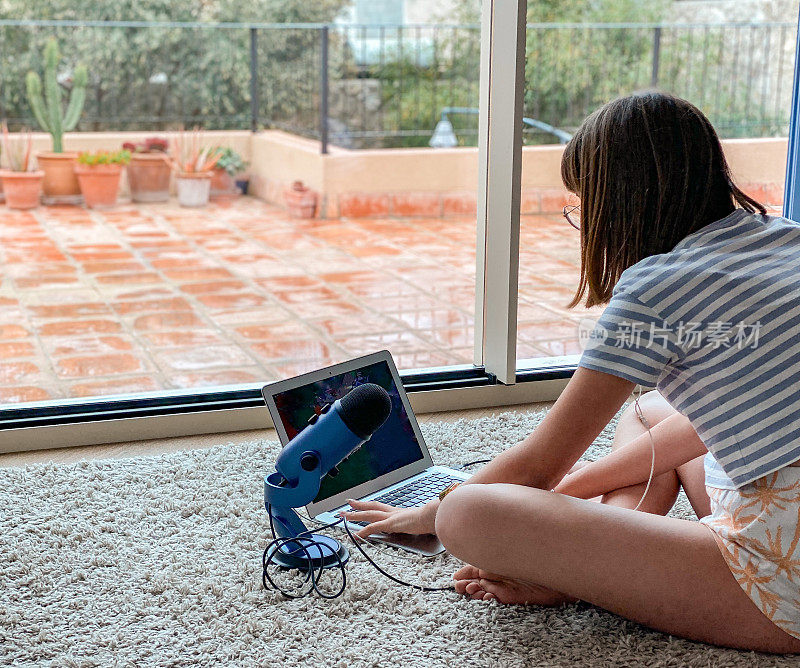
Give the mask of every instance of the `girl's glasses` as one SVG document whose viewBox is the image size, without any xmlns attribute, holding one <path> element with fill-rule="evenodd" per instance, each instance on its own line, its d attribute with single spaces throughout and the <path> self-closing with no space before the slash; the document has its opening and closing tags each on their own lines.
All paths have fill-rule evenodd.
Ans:
<svg viewBox="0 0 800 668">
<path fill-rule="evenodd" d="M 580 213 L 580 205 L 572 205 L 570 206 L 565 206 L 563 210 L 563 214 L 567 221 L 571 226 L 577 230 L 580 230 L 580 225 L 573 220 L 573 216 L 577 217 Z"/>
</svg>

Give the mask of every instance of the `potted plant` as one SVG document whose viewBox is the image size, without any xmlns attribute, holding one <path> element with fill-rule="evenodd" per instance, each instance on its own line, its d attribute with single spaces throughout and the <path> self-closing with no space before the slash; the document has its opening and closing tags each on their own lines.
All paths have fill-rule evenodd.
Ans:
<svg viewBox="0 0 800 668">
<path fill-rule="evenodd" d="M 139 143 L 125 142 L 122 148 L 131 152 L 131 159 L 127 169 L 128 180 L 132 201 L 137 202 L 167 202 L 169 197 L 171 171 L 167 156 L 169 143 L 166 138 L 158 137 L 150 137 Z"/>
<path fill-rule="evenodd" d="M 130 160 L 130 152 L 124 149 L 116 152 L 99 151 L 94 153 L 83 152 L 78 155 L 75 171 L 86 205 L 91 208 L 108 207 L 116 204 L 122 169 Z"/>
<path fill-rule="evenodd" d="M 316 192 L 304 185 L 302 181 L 295 181 L 292 185 L 284 194 L 285 201 L 290 215 L 295 218 L 310 218 L 314 217 L 318 198 Z"/>
<path fill-rule="evenodd" d="M 176 139 L 170 159 L 170 163 L 176 174 L 176 186 L 179 205 L 187 207 L 203 207 L 209 202 L 211 181 L 213 174 L 213 170 L 219 158 L 219 151 L 213 147 L 202 146 L 200 131 L 194 130 L 188 138 L 182 131 Z"/>
<path fill-rule="evenodd" d="M 76 127 L 84 105 L 88 75 L 85 67 L 81 66 L 76 67 L 72 79 L 72 86 L 66 111 L 63 113 L 62 92 L 57 79 L 56 70 L 60 57 L 56 40 L 51 38 L 46 45 L 44 51 L 44 95 L 42 81 L 37 73 L 31 71 L 27 74 L 26 85 L 29 104 L 39 125 L 52 136 L 53 146 L 52 152 L 37 153 L 38 164 L 45 174 L 43 184 L 45 200 L 58 201 L 78 200 L 80 194 L 80 188 L 73 170 L 77 154 L 63 151 L 63 133 L 72 130 Z"/>
<path fill-rule="evenodd" d="M 234 181 L 235 177 L 243 172 L 246 167 L 246 163 L 243 159 L 240 154 L 230 147 L 218 147 L 217 152 L 219 157 L 214 170 L 214 175 L 211 182 L 211 187 L 210 195 L 211 199 L 239 194 L 239 189 Z"/>
<path fill-rule="evenodd" d="M 21 133 L 20 137 L 12 138 L 5 123 L 2 124 L 2 147 L 8 169 L 0 169 L 0 178 L 6 197 L 6 203 L 9 208 L 18 209 L 28 209 L 35 208 L 38 204 L 42 189 L 43 171 L 32 171 L 32 136 L 28 133 Z"/>
</svg>

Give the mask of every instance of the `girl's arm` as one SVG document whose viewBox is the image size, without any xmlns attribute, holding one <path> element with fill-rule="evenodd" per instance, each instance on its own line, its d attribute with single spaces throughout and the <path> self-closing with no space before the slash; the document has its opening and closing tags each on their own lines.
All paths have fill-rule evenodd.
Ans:
<svg viewBox="0 0 800 668">
<path fill-rule="evenodd" d="M 546 489 L 555 487 L 613 417 L 634 389 L 634 383 L 619 377 L 579 366 L 569 383 L 537 429 L 522 441 L 495 457 L 492 461 L 471 477 L 467 483 L 513 483 Z"/>
<path fill-rule="evenodd" d="M 650 475 L 653 443 L 655 447 L 655 460 L 654 477 L 671 470 L 707 452 L 706 448 L 687 418 L 680 414 L 673 414 L 651 428 L 653 442 L 646 432 L 618 450 L 567 475 L 555 488 L 556 492 L 580 498 L 592 498 L 614 490 L 647 481 Z"/>
<path fill-rule="evenodd" d="M 481 483 L 512 483 L 552 490 L 585 451 L 630 395 L 635 386 L 632 382 L 613 375 L 579 367 L 560 396 L 537 429 L 522 441 L 497 456 L 464 484 Z M 435 499 L 421 508 L 398 509 L 376 501 L 347 500 L 354 510 L 341 514 L 350 521 L 362 521 L 370 524 L 355 534 L 363 538 L 378 532 L 400 532 L 414 534 L 435 533 L 435 518 L 440 500 Z"/>
</svg>

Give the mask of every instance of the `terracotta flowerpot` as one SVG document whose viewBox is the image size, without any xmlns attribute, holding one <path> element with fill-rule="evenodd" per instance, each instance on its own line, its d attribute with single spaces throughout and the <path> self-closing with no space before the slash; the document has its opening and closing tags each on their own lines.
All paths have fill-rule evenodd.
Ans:
<svg viewBox="0 0 800 668">
<path fill-rule="evenodd" d="M 169 197 L 171 170 L 166 160 L 166 155 L 162 153 L 134 153 L 128 166 L 127 171 L 131 197 L 134 202 L 163 202 L 168 201 Z"/>
<path fill-rule="evenodd" d="M 42 186 L 45 203 L 52 202 L 79 202 L 81 193 L 80 186 L 74 172 L 74 168 L 77 158 L 77 153 L 70 152 L 58 153 L 45 152 L 36 154 L 39 168 L 44 172 L 44 178 Z"/>
<path fill-rule="evenodd" d="M 118 164 L 86 165 L 76 164 L 74 168 L 86 205 L 91 208 L 108 207 L 116 205 L 122 169 L 122 165 Z"/>
<path fill-rule="evenodd" d="M 183 172 L 176 175 L 176 182 L 178 202 L 181 206 L 188 207 L 202 207 L 207 205 L 209 201 L 212 176 L 212 172 L 207 172 L 185 173 Z"/>
<path fill-rule="evenodd" d="M 9 170 L 0 170 L 0 179 L 5 193 L 7 207 L 14 209 L 30 209 L 38 206 L 42 190 L 42 183 L 44 175 L 44 171 L 26 172 L 16 172 Z"/>
<path fill-rule="evenodd" d="M 0 203 L 4 202 L 5 200 L 5 196 L 2 183 L 2 181 L 0 178 Z"/>
<path fill-rule="evenodd" d="M 234 183 L 233 179 L 225 169 L 213 169 L 210 187 L 210 199 L 216 199 L 235 196 L 240 193 Z"/>
<path fill-rule="evenodd" d="M 317 200 L 317 193 L 303 185 L 302 182 L 297 181 L 290 188 L 285 191 L 284 196 L 288 211 L 290 215 L 295 218 L 313 218 L 316 210 Z"/>
</svg>

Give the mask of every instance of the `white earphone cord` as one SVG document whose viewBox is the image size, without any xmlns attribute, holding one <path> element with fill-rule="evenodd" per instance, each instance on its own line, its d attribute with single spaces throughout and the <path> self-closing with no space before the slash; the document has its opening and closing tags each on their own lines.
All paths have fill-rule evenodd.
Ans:
<svg viewBox="0 0 800 668">
<path fill-rule="evenodd" d="M 639 386 L 634 405 L 634 409 L 639 420 L 647 430 L 651 444 L 651 464 L 649 476 L 646 486 L 641 498 L 636 506 L 633 510 L 639 510 L 644 501 L 649 490 L 654 477 L 656 452 L 655 443 L 651 430 L 650 424 L 644 415 L 639 404 L 639 399 L 641 396 L 641 386 Z"/>
</svg>

